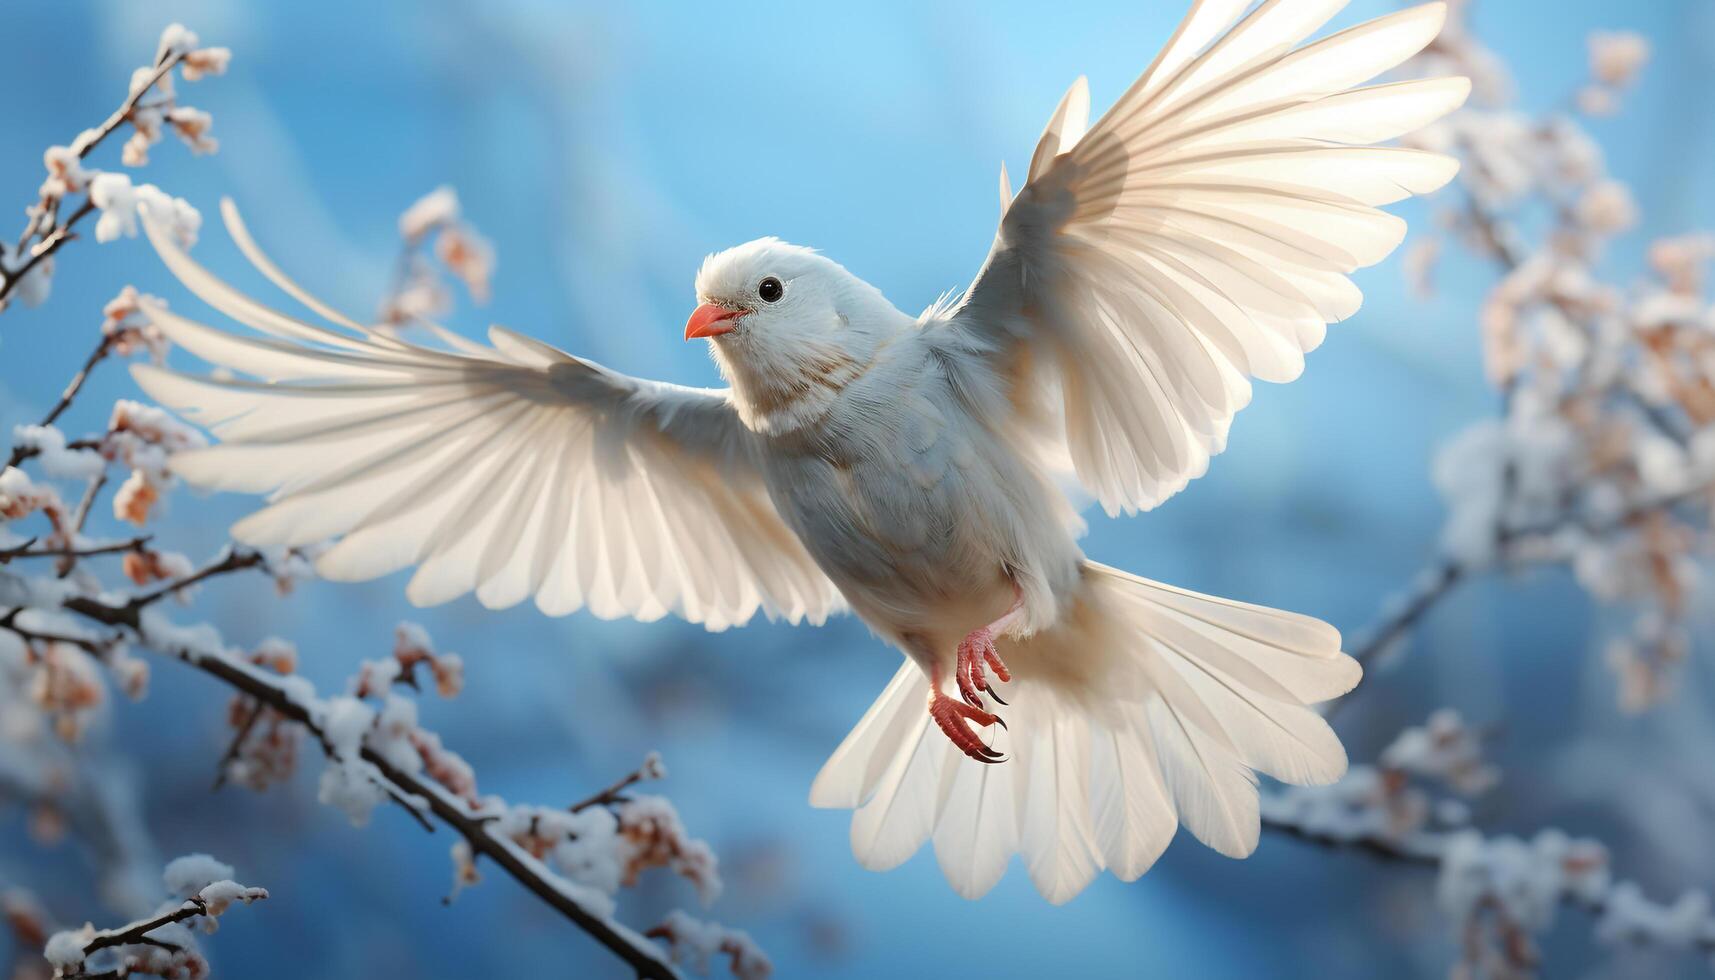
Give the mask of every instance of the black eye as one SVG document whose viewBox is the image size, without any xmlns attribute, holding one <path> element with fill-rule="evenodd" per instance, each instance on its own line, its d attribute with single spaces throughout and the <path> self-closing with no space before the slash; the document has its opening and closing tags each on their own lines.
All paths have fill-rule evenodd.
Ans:
<svg viewBox="0 0 1715 980">
<path fill-rule="evenodd" d="M 758 286 L 758 295 L 764 302 L 775 303 L 782 297 L 784 288 L 782 283 L 778 278 L 770 276 L 763 279 Z"/>
</svg>

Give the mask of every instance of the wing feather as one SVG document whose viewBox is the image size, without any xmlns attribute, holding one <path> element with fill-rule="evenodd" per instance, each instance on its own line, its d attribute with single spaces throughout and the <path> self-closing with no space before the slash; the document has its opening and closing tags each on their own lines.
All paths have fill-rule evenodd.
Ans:
<svg viewBox="0 0 1715 980">
<path fill-rule="evenodd" d="M 1060 418 L 1064 449 L 1080 481 L 1110 513 L 1152 508 L 1206 470 L 1211 456 L 1223 450 L 1232 417 L 1249 402 L 1251 378 L 1281 383 L 1296 378 L 1331 323 L 1355 314 L 1362 297 L 1348 276 L 1387 257 L 1403 240 L 1405 223 L 1377 207 L 1440 188 L 1457 172 L 1453 159 L 1421 151 L 1372 146 L 1407 134 L 1459 107 L 1470 91 L 1463 78 L 1415 79 L 1362 86 L 1424 49 L 1446 21 L 1445 3 L 1425 4 L 1302 44 L 1346 5 L 1342 0 L 1198 0 L 1154 65 L 1085 133 L 1089 96 L 1081 78 L 1062 99 L 1034 152 L 1026 183 L 1006 205 L 994 248 L 960 305 L 932 316 L 954 350 L 978 352 L 1008 384 L 1020 418 Z"/>
<path fill-rule="evenodd" d="M 174 456 L 174 471 L 198 486 L 267 494 L 268 505 L 234 525 L 235 537 L 256 545 L 299 546 L 338 537 L 316 564 L 331 579 L 371 578 L 416 565 L 406 595 L 419 604 L 440 603 L 470 592 L 491 607 L 510 606 L 533 594 L 542 610 L 558 615 L 586 606 L 599 616 L 652 619 L 673 612 L 717 630 L 755 615 L 819 621 L 841 607 L 841 598 L 773 508 L 761 479 L 759 448 L 732 408 L 729 393 L 680 387 L 625 377 L 503 328 L 490 329 L 490 346 L 448 339 L 453 351 L 432 348 L 366 328 L 303 291 L 263 254 L 228 201 L 222 207 L 238 246 L 266 277 L 333 326 L 324 326 L 274 311 L 215 277 L 149 223 L 149 237 L 170 268 L 206 303 L 263 335 L 242 337 L 151 305 L 147 312 L 170 338 L 200 358 L 249 378 L 200 377 L 140 364 L 133 373 L 147 394 L 216 434 L 219 445 Z"/>
</svg>

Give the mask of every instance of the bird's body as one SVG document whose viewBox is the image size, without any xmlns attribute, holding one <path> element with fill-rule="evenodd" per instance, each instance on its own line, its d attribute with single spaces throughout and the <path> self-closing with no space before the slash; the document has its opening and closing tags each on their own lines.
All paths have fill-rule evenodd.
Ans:
<svg viewBox="0 0 1715 980">
<path fill-rule="evenodd" d="M 1028 624 L 1046 626 L 1076 583 L 1080 553 L 1067 522 L 1073 516 L 1060 492 L 1034 462 L 1019 453 L 993 422 L 1003 416 L 994 393 L 960 387 L 957 362 L 940 349 L 932 331 L 906 317 L 872 361 L 829 395 L 826 411 L 789 432 L 767 433 L 764 471 L 772 502 L 852 608 L 876 632 L 913 657 L 926 672 L 937 660 L 950 661 L 958 641 L 976 624 L 995 620 L 1013 604 L 1013 582 L 1025 592 Z"/>
<path fill-rule="evenodd" d="M 992 887 L 1016 852 L 1050 901 L 1070 899 L 1104 866 L 1129 879 L 1148 869 L 1181 824 L 1222 854 L 1248 855 L 1258 839 L 1257 771 L 1294 783 L 1328 783 L 1345 771 L 1345 750 L 1310 705 L 1349 691 L 1360 675 L 1332 628 L 1311 618 L 1179 590 L 1085 560 L 1077 542 L 1083 493 L 1113 513 L 1151 508 L 1207 469 L 1256 379 L 1291 381 L 1330 323 L 1355 313 L 1361 297 L 1346 276 L 1396 247 L 1404 224 L 1376 207 L 1442 186 L 1457 168 L 1438 154 L 1373 146 L 1431 121 L 1462 103 L 1469 85 L 1455 78 L 1355 87 L 1420 51 L 1441 27 L 1445 7 L 1433 2 L 1298 47 L 1344 4 L 1328 0 L 1199 0 L 1150 70 L 1093 126 L 1081 79 L 1056 109 L 1016 197 L 1002 172 L 1002 220 L 986 264 L 959 300 L 912 317 L 826 256 L 766 238 L 709 257 L 685 337 L 707 339 L 729 389 L 693 389 L 627 377 L 496 326 L 486 347 L 440 331 L 447 351 L 359 325 L 306 294 L 261 254 L 229 206 L 228 228 L 259 270 L 339 330 L 276 313 L 209 275 L 144 217 L 157 250 L 195 293 L 268 337 L 240 338 L 152 307 L 154 321 L 183 348 L 256 381 L 136 369 L 146 391 L 215 431 L 222 445 L 174 457 L 174 470 L 198 485 L 271 494 L 268 507 L 235 525 L 234 536 L 260 546 L 339 540 L 316 561 L 326 577 L 361 580 L 416 565 L 406 595 L 424 605 L 471 592 L 492 608 L 533 598 L 543 611 L 652 619 L 670 613 L 720 629 L 762 613 L 812 623 L 847 607 L 908 658 L 815 781 L 812 804 L 853 808 L 852 847 L 866 867 L 893 867 L 929 839 L 955 888 L 973 897 Z"/>
</svg>

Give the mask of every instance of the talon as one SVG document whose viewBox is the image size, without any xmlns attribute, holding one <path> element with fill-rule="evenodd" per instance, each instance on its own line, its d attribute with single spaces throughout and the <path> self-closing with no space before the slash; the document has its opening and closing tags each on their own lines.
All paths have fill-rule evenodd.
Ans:
<svg viewBox="0 0 1715 980">
<path fill-rule="evenodd" d="M 1006 722 L 997 715 L 986 710 L 982 695 L 986 692 L 998 705 L 1005 706 L 1009 703 L 997 693 L 985 670 L 992 670 L 997 682 L 1011 682 L 1012 674 L 1000 657 L 995 642 L 996 633 L 1007 630 L 1022 608 L 1022 595 L 1015 585 L 1015 603 L 999 621 L 969 632 L 958 644 L 953 678 L 960 698 L 955 699 L 942 690 L 942 673 L 939 667 L 933 670 L 929 709 L 932 718 L 954 745 L 969 758 L 984 763 L 1004 762 L 1006 756 L 983 743 L 971 724 L 984 728 L 991 726 L 1008 729 Z"/>
<path fill-rule="evenodd" d="M 983 709 L 983 703 L 978 692 L 978 688 L 986 688 L 986 682 L 980 673 L 980 660 L 971 645 L 971 638 L 967 637 L 960 645 L 958 649 L 955 672 L 959 692 L 965 702 L 975 708 Z"/>
<path fill-rule="evenodd" d="M 958 687 L 962 699 L 973 708 L 982 709 L 984 706 L 972 678 L 966 672 L 961 671 L 958 677 Z"/>
<path fill-rule="evenodd" d="M 931 717 L 954 745 L 964 754 L 975 761 L 990 763 L 1003 761 L 1007 757 L 984 744 L 970 724 L 984 727 L 999 724 L 1002 728 L 1006 727 L 1004 722 L 993 714 L 954 698 L 942 691 L 940 683 L 940 670 L 935 670 L 932 675 L 933 684 L 928 706 Z"/>
</svg>

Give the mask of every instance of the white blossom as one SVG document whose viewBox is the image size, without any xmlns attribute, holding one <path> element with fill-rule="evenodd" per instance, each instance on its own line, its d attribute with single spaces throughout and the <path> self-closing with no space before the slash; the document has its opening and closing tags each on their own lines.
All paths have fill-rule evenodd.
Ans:
<svg viewBox="0 0 1715 980">
<path fill-rule="evenodd" d="M 1584 191 L 1577 204 L 1578 218 L 1585 227 L 1598 234 L 1610 235 L 1630 229 L 1638 222 L 1637 209 L 1629 188 L 1617 181 L 1607 180 L 1593 185 Z"/>
<path fill-rule="evenodd" d="M 436 228 L 457 220 L 460 213 L 460 204 L 455 190 L 448 186 L 441 186 L 422 197 L 401 214 L 399 221 L 400 236 L 409 241 L 420 240 Z"/>
<path fill-rule="evenodd" d="M 1613 32 L 1599 31 L 1591 34 L 1588 42 L 1591 73 L 1596 79 L 1605 84 L 1619 86 L 1630 84 L 1649 61 L 1651 52 L 1650 44 L 1642 35 L 1627 31 Z"/>
</svg>

